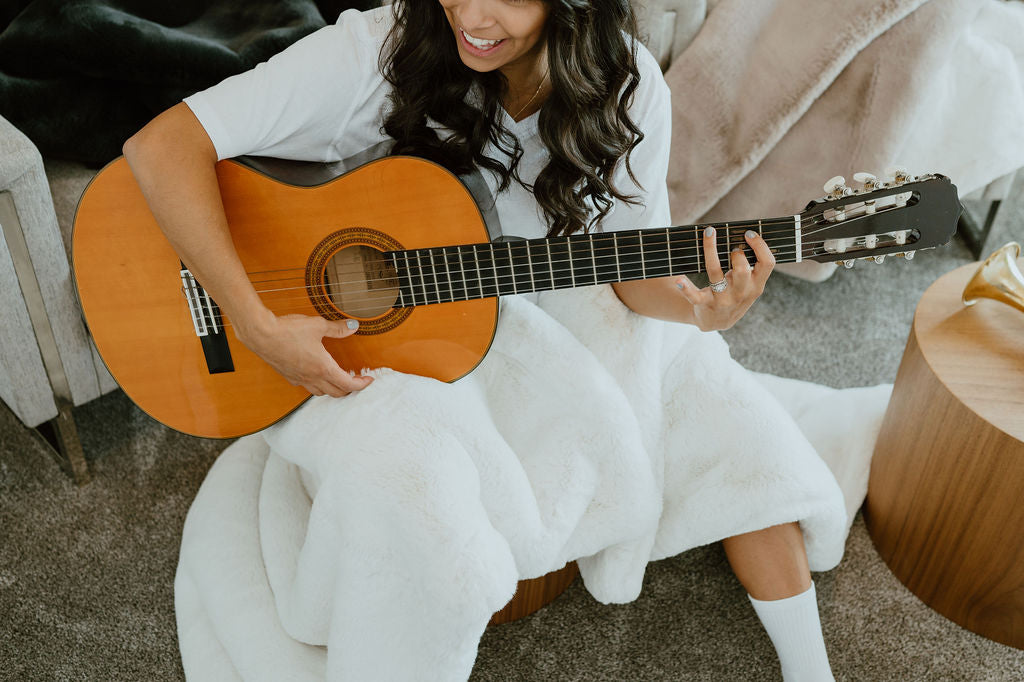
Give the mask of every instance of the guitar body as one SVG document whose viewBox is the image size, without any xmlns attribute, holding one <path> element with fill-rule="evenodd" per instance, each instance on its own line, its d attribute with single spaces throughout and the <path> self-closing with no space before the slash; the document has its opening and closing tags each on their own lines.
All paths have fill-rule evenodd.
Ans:
<svg viewBox="0 0 1024 682">
<path fill-rule="evenodd" d="M 471 195 L 451 173 L 430 162 L 408 157 L 394 157 L 370 163 L 321 185 L 306 188 L 287 184 L 232 161 L 218 163 L 217 174 L 232 237 L 242 263 L 267 306 L 276 312 L 360 319 L 360 331 L 346 339 L 325 339 L 325 347 L 345 370 L 386 367 L 451 382 L 471 371 L 488 351 L 497 321 L 497 298 L 484 298 L 414 307 L 394 306 L 396 289 L 383 266 L 354 290 L 344 274 L 374 268 L 373 254 L 393 250 L 489 242 L 486 225 Z M 288 415 L 310 396 L 308 392 L 291 384 L 235 338 L 229 319 L 222 322 L 214 306 L 201 305 L 219 343 L 220 365 L 212 361 L 199 334 L 181 276 L 182 264 L 158 227 L 123 157 L 104 168 L 91 183 L 77 209 L 73 239 L 73 263 L 80 302 L 96 346 L 115 380 L 144 412 L 176 430 L 199 436 L 228 438 L 255 432 Z"/>
</svg>

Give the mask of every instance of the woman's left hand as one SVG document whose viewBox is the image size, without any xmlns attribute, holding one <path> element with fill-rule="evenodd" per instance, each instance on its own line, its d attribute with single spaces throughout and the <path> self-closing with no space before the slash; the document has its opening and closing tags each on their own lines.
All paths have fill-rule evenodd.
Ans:
<svg viewBox="0 0 1024 682">
<path fill-rule="evenodd" d="M 751 267 L 741 247 L 734 248 L 729 257 L 731 269 L 727 273 L 723 273 L 716 246 L 717 238 L 715 229 L 708 226 L 703 237 L 703 251 L 707 274 L 711 283 L 718 285 L 699 289 L 685 276 L 680 277 L 676 282 L 683 295 L 693 305 L 694 323 L 703 331 L 728 329 L 740 319 L 764 290 L 765 284 L 775 265 L 775 259 L 764 239 L 754 231 L 747 231 L 744 237 L 756 256 L 756 263 Z"/>
</svg>

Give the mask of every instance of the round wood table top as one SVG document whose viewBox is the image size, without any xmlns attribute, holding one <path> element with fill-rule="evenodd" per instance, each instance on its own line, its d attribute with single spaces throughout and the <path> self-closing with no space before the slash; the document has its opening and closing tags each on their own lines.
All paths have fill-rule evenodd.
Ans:
<svg viewBox="0 0 1024 682">
<path fill-rule="evenodd" d="M 996 300 L 982 299 L 969 308 L 962 303 L 961 295 L 965 285 L 978 268 L 978 263 L 970 263 L 942 276 L 927 289 L 917 307 L 913 325 L 920 351 L 936 377 L 977 416 L 1024 443 L 1024 312 Z M 1024 258 L 1018 262 L 1024 267 Z"/>
</svg>

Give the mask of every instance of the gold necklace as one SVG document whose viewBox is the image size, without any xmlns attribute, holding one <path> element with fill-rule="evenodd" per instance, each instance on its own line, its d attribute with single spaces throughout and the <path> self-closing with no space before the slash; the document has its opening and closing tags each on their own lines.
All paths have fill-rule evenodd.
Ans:
<svg viewBox="0 0 1024 682">
<path fill-rule="evenodd" d="M 548 66 L 537 88 L 533 94 L 523 107 L 518 110 L 512 117 L 513 120 L 518 121 L 519 115 L 529 107 L 533 103 L 547 79 L 549 66 Z"/>
</svg>

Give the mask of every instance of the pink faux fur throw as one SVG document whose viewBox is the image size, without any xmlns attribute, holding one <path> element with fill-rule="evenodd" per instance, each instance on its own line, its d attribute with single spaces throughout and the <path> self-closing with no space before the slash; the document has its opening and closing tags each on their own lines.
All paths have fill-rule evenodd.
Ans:
<svg viewBox="0 0 1024 682">
<path fill-rule="evenodd" d="M 797 213 L 810 200 L 823 194 L 822 185 L 831 176 L 867 171 L 880 176 L 889 164 L 905 165 L 912 174 L 937 172 L 950 176 L 963 195 L 1024 165 L 1024 87 L 1024 3 L 993 0 L 851 0 L 810 4 L 799 0 L 720 0 L 709 15 L 699 34 L 665 74 L 673 93 L 673 145 L 669 181 L 673 219 L 677 224 Z"/>
</svg>

